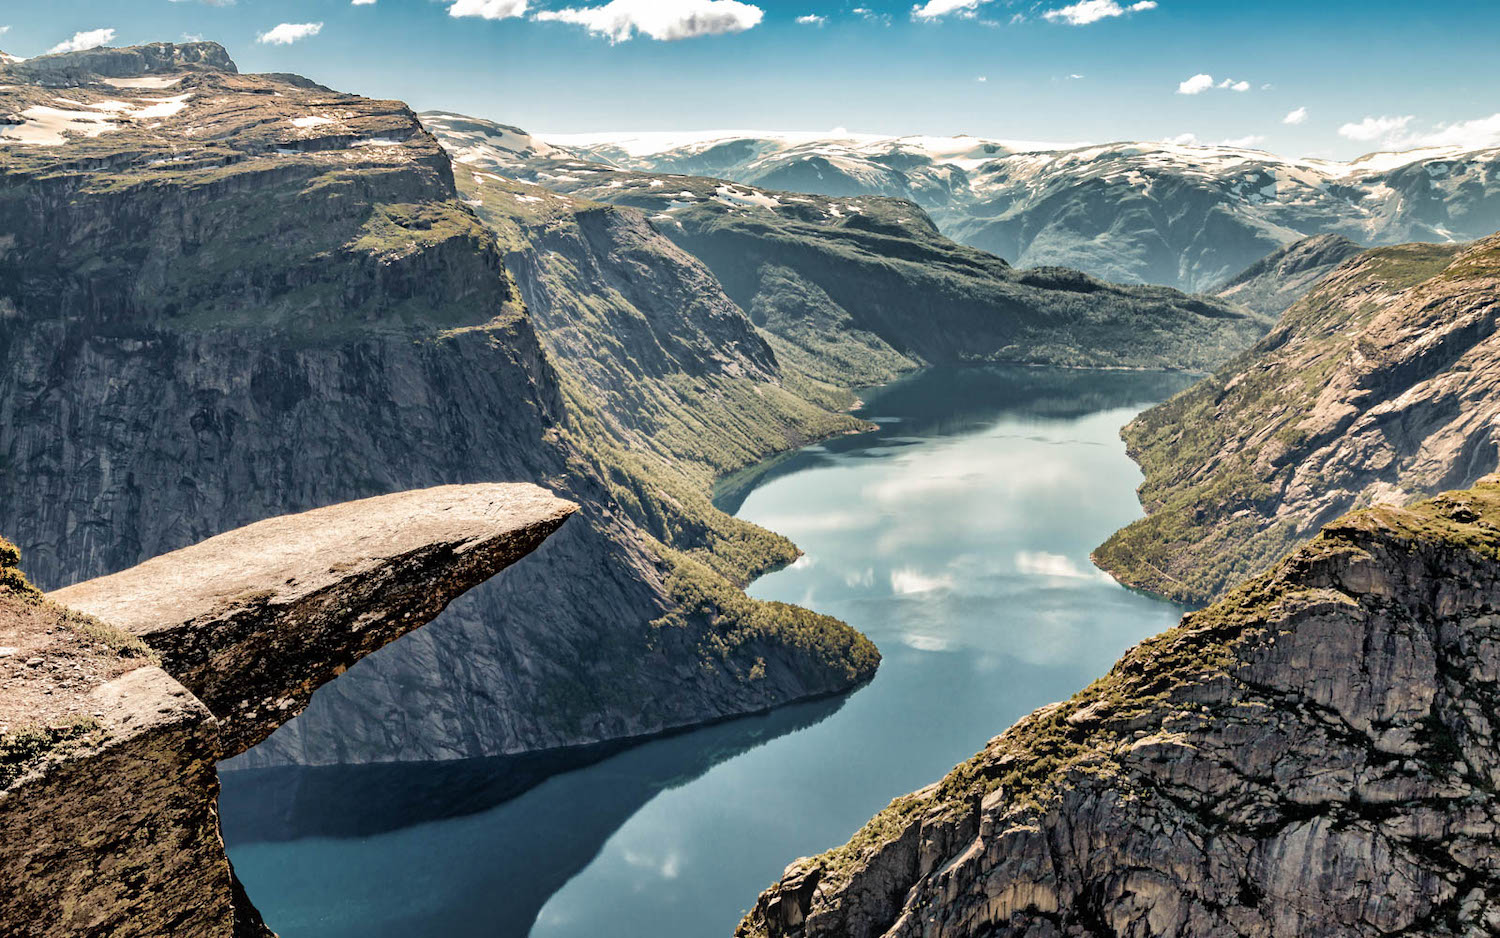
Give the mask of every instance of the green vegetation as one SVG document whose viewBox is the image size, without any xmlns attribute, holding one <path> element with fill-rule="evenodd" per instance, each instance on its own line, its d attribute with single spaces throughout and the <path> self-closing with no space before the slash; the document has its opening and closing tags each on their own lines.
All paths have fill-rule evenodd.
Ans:
<svg viewBox="0 0 1500 938">
<path fill-rule="evenodd" d="M 32 603 L 40 600 L 41 594 L 29 581 L 19 567 L 21 556 L 19 549 L 7 539 L 0 537 L 0 595 L 10 595 Z"/>
<path fill-rule="evenodd" d="M 0 736 L 0 792 L 6 789 L 45 757 L 81 741 L 85 741 L 100 729 L 100 724 L 92 718 L 81 717 L 57 726 L 25 726 Z"/>
<path fill-rule="evenodd" d="M 1319 515 L 1287 510 L 1284 492 L 1312 455 L 1333 443 L 1346 426 L 1315 413 L 1330 385 L 1349 386 L 1352 400 L 1330 402 L 1323 411 L 1332 415 L 1364 399 L 1366 379 L 1353 374 L 1401 351 L 1374 347 L 1363 333 L 1388 309 L 1429 286 L 1484 274 L 1500 250 L 1475 250 L 1456 245 L 1404 245 L 1363 252 L 1293 305 L 1273 332 L 1204 381 L 1141 416 L 1123 431 L 1127 446 L 1146 476 L 1139 494 L 1149 516 L 1115 533 L 1095 552 L 1095 560 L 1122 581 L 1191 605 L 1208 602 L 1247 576 L 1263 571 L 1313 534 L 1328 516 L 1327 501 Z M 1361 465 L 1332 462 L 1316 480 L 1319 497 L 1331 500 L 1334 511 L 1357 507 L 1365 496 Z"/>
<path fill-rule="evenodd" d="M 125 658 L 142 659 L 155 666 L 161 666 L 161 657 L 137 636 L 80 611 L 57 605 L 58 622 L 86 640 L 106 647 L 115 655 Z"/>
<path fill-rule="evenodd" d="M 934 787 L 895 800 L 844 845 L 813 860 L 824 872 L 825 889 L 838 889 L 884 847 L 926 818 L 957 819 L 975 811 L 986 797 L 999 790 L 1009 811 L 1041 810 L 1062 796 L 1072 773 L 1109 776 L 1119 772 L 1121 745 L 1140 731 L 1163 732 L 1167 718 L 1215 721 L 1215 713 L 1199 704 L 1185 705 L 1177 691 L 1230 673 L 1292 613 L 1311 604 L 1356 602 L 1343 593 L 1306 585 L 1305 570 L 1338 557 L 1362 555 L 1371 538 L 1476 552 L 1490 561 L 1500 561 L 1500 477 L 1491 477 L 1467 491 L 1451 492 L 1407 508 L 1383 508 L 1358 511 L 1336 521 L 1292 559 L 1234 589 L 1212 607 L 1186 615 L 1178 626 L 1147 640 L 1125 654 L 1110 672 L 1066 702 L 1043 708 L 1017 723 L 977 755 L 958 766 Z M 1436 762 L 1451 765 L 1451 737 L 1446 729 L 1428 742 Z"/>
</svg>

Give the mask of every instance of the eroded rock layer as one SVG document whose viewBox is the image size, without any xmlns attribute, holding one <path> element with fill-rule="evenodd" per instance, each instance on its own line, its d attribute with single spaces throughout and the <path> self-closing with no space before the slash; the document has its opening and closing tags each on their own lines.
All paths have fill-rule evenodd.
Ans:
<svg viewBox="0 0 1500 938">
<path fill-rule="evenodd" d="M 259 523 L 47 597 L 0 590 L 0 932 L 16 937 L 103 936 L 246 937 L 269 934 L 234 880 L 218 830 L 216 762 L 249 746 L 300 711 L 315 688 L 370 652 L 431 620 L 454 598 L 531 552 L 576 510 L 576 506 L 528 485 L 451 486 L 376 498 Z"/>
<path fill-rule="evenodd" d="M 1148 516 L 1117 533 L 1095 552 L 1096 561 L 1124 582 L 1191 603 L 1208 602 L 1247 576 L 1258 573 L 1352 507 L 1404 503 L 1471 483 L 1500 466 L 1500 235 L 1468 245 L 1410 245 L 1370 250 L 1342 264 L 1285 313 L 1276 330 L 1210 378 L 1139 417 L 1123 431 L 1129 450 L 1147 476 L 1139 492 Z"/>
<path fill-rule="evenodd" d="M 1500 477 L 1491 476 L 1471 490 L 1450 493 L 1410 508 L 1375 508 L 1344 517 L 1275 569 L 1128 653 L 1108 675 L 1070 700 L 1032 713 L 934 786 L 897 800 L 844 846 L 825 855 L 795 862 L 744 921 L 739 936 L 1099 937 L 1490 935 L 1500 921 L 1500 754 L 1494 732 L 1500 715 Z"/>
</svg>

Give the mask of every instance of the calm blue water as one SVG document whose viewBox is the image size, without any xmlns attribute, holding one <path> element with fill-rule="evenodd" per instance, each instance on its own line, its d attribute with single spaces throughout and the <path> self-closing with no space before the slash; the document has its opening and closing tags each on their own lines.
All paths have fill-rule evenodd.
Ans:
<svg viewBox="0 0 1500 938">
<path fill-rule="evenodd" d="M 723 507 L 792 537 L 806 553 L 801 562 L 753 584 L 752 595 L 802 604 L 846 620 L 874 639 L 886 657 L 876 680 L 848 697 L 797 706 L 616 751 L 442 765 L 289 770 L 226 775 L 223 810 L 230 855 L 252 898 L 282 937 L 533 938 L 728 938 L 743 912 L 792 859 L 837 845 L 892 798 L 933 781 L 1029 710 L 1069 695 L 1103 673 L 1128 646 L 1173 624 L 1179 609 L 1124 590 L 1089 564 L 1089 550 L 1140 513 L 1133 494 L 1140 477 L 1117 436 L 1131 415 L 1187 385 L 1186 379 L 1165 375 L 975 368 L 930 371 L 869 394 L 862 413 L 881 429 L 805 449 L 742 478 L 719 498 Z"/>
</svg>

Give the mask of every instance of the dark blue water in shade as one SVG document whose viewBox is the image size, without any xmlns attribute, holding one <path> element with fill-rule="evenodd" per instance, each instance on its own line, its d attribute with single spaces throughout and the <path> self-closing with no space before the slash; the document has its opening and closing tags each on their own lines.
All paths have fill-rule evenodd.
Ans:
<svg viewBox="0 0 1500 938">
<path fill-rule="evenodd" d="M 790 860 L 839 844 L 893 797 L 930 783 L 1029 710 L 1069 695 L 1103 673 L 1128 646 L 1173 624 L 1180 610 L 1120 588 L 1089 564 L 1090 549 L 1140 513 L 1133 491 L 1140 478 L 1117 436 L 1132 414 L 1187 385 L 1185 378 L 1155 374 L 973 368 L 929 371 L 868 394 L 862 413 L 881 429 L 802 450 L 732 480 L 719 492 L 721 506 L 792 537 L 806 553 L 801 561 L 752 585 L 753 596 L 795 602 L 842 618 L 872 637 L 886 657 L 875 681 L 846 698 L 804 704 L 627 748 L 434 765 L 277 770 L 226 774 L 222 814 L 231 857 L 250 895 L 282 938 L 523 938 L 728 938 L 744 911 Z"/>
</svg>

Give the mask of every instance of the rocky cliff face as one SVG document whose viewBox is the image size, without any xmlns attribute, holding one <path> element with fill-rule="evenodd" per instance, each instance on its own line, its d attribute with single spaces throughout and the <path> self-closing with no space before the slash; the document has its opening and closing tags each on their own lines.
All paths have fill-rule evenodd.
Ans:
<svg viewBox="0 0 1500 938">
<path fill-rule="evenodd" d="M 1233 306 L 1160 288 L 1119 287 L 1067 269 L 1016 270 L 999 258 L 943 238 L 924 211 L 908 201 L 870 197 L 834 198 L 739 185 L 720 179 L 620 171 L 553 152 L 539 153 L 535 142 L 506 128 L 452 115 L 426 115 L 427 123 L 477 176 L 498 175 L 583 199 L 640 208 L 661 233 L 705 263 L 731 299 L 750 314 L 785 363 L 822 382 L 854 385 L 878 382 L 922 362 L 1003 361 L 1082 366 L 1208 369 L 1249 344 L 1269 326 L 1269 320 Z"/>
<path fill-rule="evenodd" d="M 1482 935 L 1500 923 L 1495 728 L 1500 657 L 1500 476 L 1475 486 L 1407 509 L 1379 508 L 1348 515 L 1273 570 L 1127 654 L 1108 675 L 1069 701 L 1036 711 L 937 784 L 897 800 L 842 848 L 795 864 L 760 900 L 737 932 L 741 936 L 1085 936 Z"/>
<path fill-rule="evenodd" d="M 146 74 L 93 74 L 89 57 L 48 66 L 73 82 L 65 93 L 22 72 L 6 71 L 0 109 L 16 114 L 0 157 L 0 337 L 8 352 L 0 380 L 0 523 L 28 553 L 31 574 L 47 589 L 99 575 L 265 517 L 414 487 L 499 480 L 541 480 L 582 504 L 581 518 L 538 552 L 530 580 L 501 577 L 455 604 L 437 625 L 366 661 L 315 700 L 306 717 L 256 751 L 262 759 L 314 762 L 454 758 L 530 750 L 652 733 L 846 688 L 874 671 L 874 647 L 837 621 L 748 601 L 733 585 L 745 572 L 796 556 L 790 543 L 747 525 L 706 524 L 690 500 L 707 494 L 632 464 L 586 388 L 556 371 L 494 237 L 455 191 L 450 159 L 402 104 L 340 94 L 294 76 L 243 76 L 217 64 L 213 49 L 144 55 Z M 755 439 L 762 449 L 848 424 L 799 399 L 800 409 Z M 748 324 L 749 346 L 723 345 L 719 370 L 740 369 L 761 388 L 777 383 Z"/>
<path fill-rule="evenodd" d="M 1206 381 L 1136 419 L 1123 434 L 1147 476 L 1140 495 L 1149 516 L 1116 534 L 1095 553 L 1097 561 L 1125 582 L 1191 602 L 1207 601 L 1244 576 L 1265 570 L 1283 553 L 1353 506 L 1406 503 L 1443 489 L 1470 484 L 1500 463 L 1500 399 L 1496 320 L 1500 310 L 1500 237 L 1461 247 L 1419 245 L 1371 250 L 1346 263 L 1285 314 L 1279 326 L 1259 344 Z"/>
<path fill-rule="evenodd" d="M 0 593 L 0 879 L 0 919 L 8 936 L 162 936 L 261 938 L 270 934 L 235 882 L 218 832 L 216 761 L 250 746 L 300 710 L 313 690 L 370 652 L 432 619 L 454 598 L 532 551 L 577 508 L 532 485 L 451 486 L 376 498 L 265 521 L 150 561 L 139 567 L 40 598 L 11 589 Z"/>
<path fill-rule="evenodd" d="M 581 146 L 564 140 L 572 154 L 637 171 L 714 176 L 745 184 L 839 196 L 879 195 L 911 199 L 933 213 L 946 236 L 1010 259 L 1016 266 L 1063 265 L 1110 281 L 1165 284 L 1200 292 L 1226 280 L 1267 254 L 1307 236 L 1336 233 L 1368 245 L 1413 241 L 1447 242 L 1484 237 L 1500 227 L 1499 149 L 1429 148 L 1402 153 L 1374 153 L 1350 162 L 1282 158 L 1264 151 L 1231 147 L 1132 142 L 1076 147 L 964 137 L 839 138 L 815 140 L 771 136 L 699 141 L 661 148 L 594 139 Z"/>
<path fill-rule="evenodd" d="M 1359 245 L 1339 235 L 1319 235 L 1304 239 L 1272 253 L 1212 291 L 1220 299 L 1245 306 L 1264 315 L 1277 317 L 1308 293 L 1326 276 L 1350 258 L 1362 252 Z"/>
</svg>

